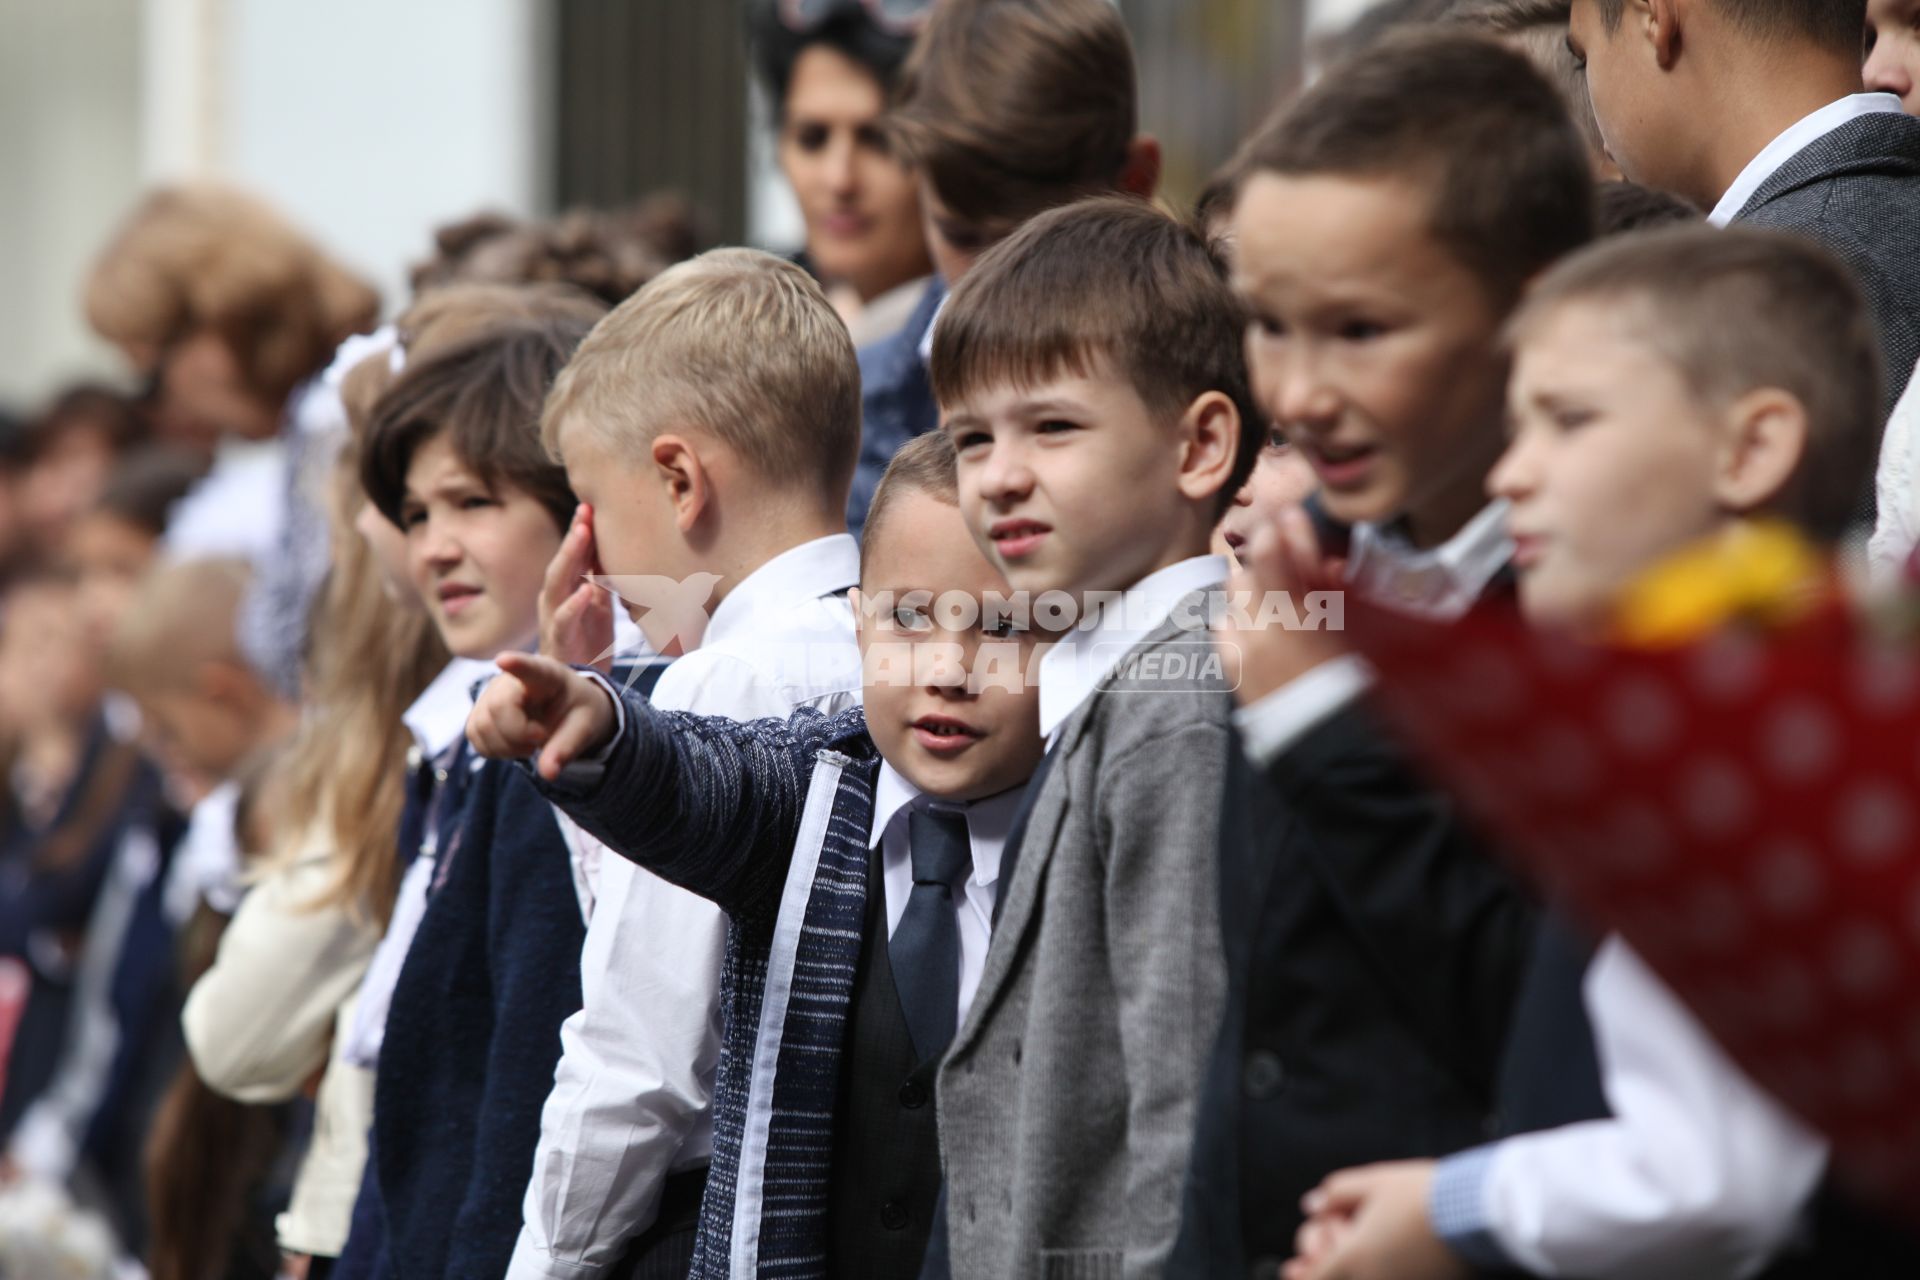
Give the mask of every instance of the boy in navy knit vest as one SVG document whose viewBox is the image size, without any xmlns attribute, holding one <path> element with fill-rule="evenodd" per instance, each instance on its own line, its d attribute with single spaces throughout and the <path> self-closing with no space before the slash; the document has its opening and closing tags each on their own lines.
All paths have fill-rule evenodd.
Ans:
<svg viewBox="0 0 1920 1280">
<path fill-rule="evenodd" d="M 738 949 L 725 992 L 727 1058 L 715 1088 L 715 1188 L 704 1205 L 696 1276 L 914 1277 L 945 1242 L 937 1223 L 941 1176 L 932 1097 L 934 1069 L 971 1000 L 986 954 L 1003 846 L 1040 750 L 1035 693 L 1024 678 L 1032 636 L 997 619 L 988 606 L 1006 584 L 969 539 L 958 512 L 953 457 L 944 437 L 927 435 L 905 445 L 884 474 L 863 533 L 860 588 L 853 593 L 865 672 L 865 710 L 748 723 L 662 711 L 630 693 L 617 706 L 602 685 L 550 660 L 510 656 L 475 708 L 468 735 L 480 753 L 499 760 L 538 755 L 543 788 L 587 829 L 653 872 L 711 898 L 729 912 Z M 585 755 L 602 760 L 598 778 L 581 788 L 567 766 Z"/>
</svg>

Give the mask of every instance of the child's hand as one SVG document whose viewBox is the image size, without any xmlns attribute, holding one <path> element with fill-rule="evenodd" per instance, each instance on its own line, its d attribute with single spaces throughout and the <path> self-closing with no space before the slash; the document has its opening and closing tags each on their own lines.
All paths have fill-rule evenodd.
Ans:
<svg viewBox="0 0 1920 1280">
<path fill-rule="evenodd" d="M 1334 1174 L 1306 1198 L 1304 1205 L 1311 1217 L 1299 1234 L 1301 1253 L 1283 1269 L 1284 1280 L 1468 1280 L 1473 1271 L 1432 1232 L 1428 1206 L 1435 1170 L 1433 1161 L 1409 1161 L 1369 1166 Z"/>
<path fill-rule="evenodd" d="M 1311 520 L 1302 506 L 1284 509 L 1272 525 L 1256 531 L 1241 551 L 1241 565 L 1228 579 L 1228 598 L 1245 604 L 1248 616 L 1257 622 L 1270 592 L 1290 595 L 1295 610 L 1302 612 L 1308 592 L 1341 590 L 1345 565 L 1322 554 Z M 1275 623 L 1246 629 L 1227 616 L 1216 620 L 1215 643 L 1242 706 L 1251 704 L 1344 651 L 1335 635 L 1325 630 L 1293 630 Z"/>
<path fill-rule="evenodd" d="M 539 752 L 535 768 L 542 778 L 553 782 L 570 762 L 603 746 L 613 736 L 618 721 L 606 690 L 588 678 L 550 658 L 505 652 L 498 660 L 500 674 L 483 689 L 467 723 L 467 738 L 478 754 L 491 759 L 521 759 Z"/>
<path fill-rule="evenodd" d="M 585 503 L 579 504 L 566 536 L 547 569 L 539 600 L 540 654 L 567 665 L 596 664 L 603 673 L 611 671 L 610 655 L 614 642 L 613 596 L 589 581 L 587 576 L 598 572 L 597 552 L 592 525 L 592 509 Z"/>
</svg>

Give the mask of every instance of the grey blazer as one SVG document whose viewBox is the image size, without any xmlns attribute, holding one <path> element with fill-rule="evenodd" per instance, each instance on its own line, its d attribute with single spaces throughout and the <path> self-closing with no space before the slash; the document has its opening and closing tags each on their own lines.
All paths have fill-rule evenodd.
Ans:
<svg viewBox="0 0 1920 1280">
<path fill-rule="evenodd" d="M 1920 228 L 1920 119 L 1897 113 L 1876 113 L 1858 118 L 1810 144 L 1762 184 L 1736 217 L 1736 222 L 1798 233 L 1815 239 L 1853 269 L 1866 294 L 1880 329 L 1887 376 L 1886 411 L 1890 414 L 1920 359 Z"/>
<path fill-rule="evenodd" d="M 1204 1068 L 1223 1008 L 1225 980 L 1217 907 L 1218 826 L 1230 738 L 1231 696 L 1216 670 L 1200 679 L 1152 672 L 1133 660 L 1194 662 L 1212 651 L 1207 631 L 1184 631 L 1172 620 L 1143 640 L 1060 730 L 1045 782 L 1033 802 L 974 1003 L 939 1071 L 937 1092 L 954 1280 L 1105 1280 L 1159 1275 L 1175 1238 Z"/>
</svg>

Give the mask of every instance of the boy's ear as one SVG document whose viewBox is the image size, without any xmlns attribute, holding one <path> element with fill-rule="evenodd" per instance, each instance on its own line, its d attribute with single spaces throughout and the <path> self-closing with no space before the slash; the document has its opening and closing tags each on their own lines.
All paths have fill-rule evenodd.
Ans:
<svg viewBox="0 0 1920 1280">
<path fill-rule="evenodd" d="M 691 442 L 680 436 L 668 434 L 657 437 L 651 446 L 651 455 L 659 482 L 664 486 L 667 497 L 675 511 L 676 526 L 683 533 L 690 531 L 706 508 L 710 498 L 710 475 Z"/>
<path fill-rule="evenodd" d="M 1784 391 L 1770 388 L 1753 391 L 1735 402 L 1726 412 L 1726 434 L 1715 474 L 1715 499 L 1727 510 L 1741 514 L 1754 513 L 1774 501 L 1787 488 L 1806 455 L 1809 427 L 1806 410 L 1796 397 Z"/>
<path fill-rule="evenodd" d="M 1681 46 L 1682 22 L 1680 0 L 1632 0 L 1632 16 L 1651 42 L 1658 66 L 1663 71 L 1671 71 L 1679 56 Z"/>
<path fill-rule="evenodd" d="M 1184 414 L 1179 427 L 1182 455 L 1178 483 L 1184 495 L 1195 501 L 1213 499 L 1229 483 L 1235 463 L 1242 426 L 1237 408 L 1231 398 L 1219 391 L 1208 391 L 1193 401 Z"/>
<path fill-rule="evenodd" d="M 1157 193 L 1162 170 L 1162 154 L 1159 142 L 1151 135 L 1139 134 L 1130 142 L 1116 182 L 1117 188 L 1122 192 L 1150 200 Z"/>
</svg>

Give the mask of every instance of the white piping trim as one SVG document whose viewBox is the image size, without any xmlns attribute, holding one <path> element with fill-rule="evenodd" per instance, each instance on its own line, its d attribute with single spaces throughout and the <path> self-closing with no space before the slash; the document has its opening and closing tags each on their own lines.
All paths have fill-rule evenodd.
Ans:
<svg viewBox="0 0 1920 1280">
<path fill-rule="evenodd" d="M 729 1275 L 744 1278 L 758 1275 L 758 1252 L 765 1195 L 764 1180 L 773 1107 L 774 1082 L 793 985 L 797 950 L 840 783 L 850 757 L 823 750 L 817 756 L 776 921 L 755 1044 L 749 1092 L 736 1177 Z"/>
</svg>

